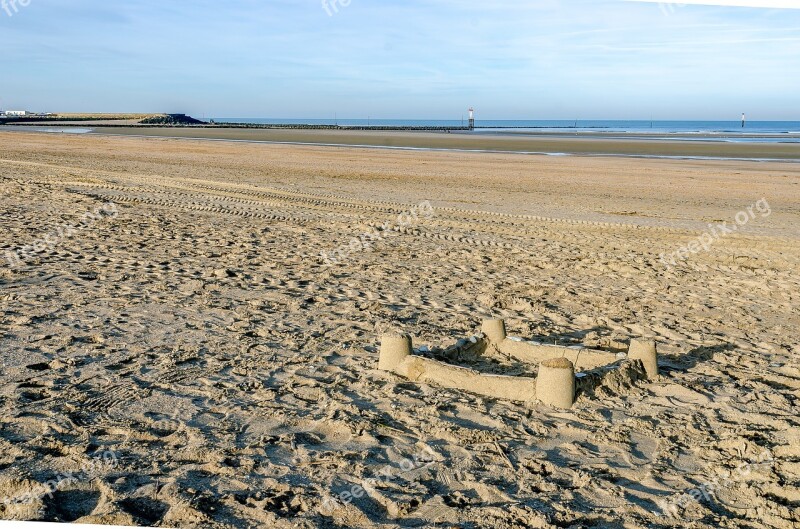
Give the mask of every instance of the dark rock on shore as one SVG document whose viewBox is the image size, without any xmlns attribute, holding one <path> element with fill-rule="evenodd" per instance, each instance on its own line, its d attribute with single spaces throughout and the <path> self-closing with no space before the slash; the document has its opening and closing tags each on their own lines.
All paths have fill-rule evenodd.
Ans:
<svg viewBox="0 0 800 529">
<path fill-rule="evenodd" d="M 165 115 L 154 116 L 143 119 L 139 124 L 150 125 L 196 125 L 205 124 L 205 122 L 196 119 L 184 114 L 163 114 Z"/>
</svg>

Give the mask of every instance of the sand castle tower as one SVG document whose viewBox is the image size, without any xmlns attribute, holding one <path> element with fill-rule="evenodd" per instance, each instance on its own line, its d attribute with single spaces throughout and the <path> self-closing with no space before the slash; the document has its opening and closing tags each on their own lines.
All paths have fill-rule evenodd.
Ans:
<svg viewBox="0 0 800 529">
<path fill-rule="evenodd" d="M 501 319 L 485 319 L 482 324 L 482 332 L 491 343 L 499 344 L 505 340 L 507 336 L 505 324 L 505 321 Z"/>
<path fill-rule="evenodd" d="M 649 339 L 635 339 L 631 341 L 628 357 L 633 360 L 639 360 L 643 363 L 649 379 L 653 380 L 657 378 L 659 373 L 658 362 L 657 344 L 655 340 Z"/>
<path fill-rule="evenodd" d="M 413 353 L 411 337 L 405 334 L 396 332 L 388 333 L 383 336 L 380 350 L 379 369 L 386 371 L 392 371 L 400 365 L 404 359 Z"/>
<path fill-rule="evenodd" d="M 546 360 L 540 364 L 536 385 L 536 397 L 543 403 L 555 407 L 568 409 L 575 403 L 576 388 L 576 382 L 574 364 L 569 360 L 562 357 Z"/>
</svg>

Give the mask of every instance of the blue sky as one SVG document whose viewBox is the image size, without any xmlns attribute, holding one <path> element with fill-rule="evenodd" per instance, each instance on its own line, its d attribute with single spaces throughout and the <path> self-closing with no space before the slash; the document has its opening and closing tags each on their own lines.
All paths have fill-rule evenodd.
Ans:
<svg viewBox="0 0 800 529">
<path fill-rule="evenodd" d="M 737 119 L 744 110 L 752 120 L 800 119 L 800 10 L 647 3 L 616 0 L 350 0 L 350 6 L 325 9 L 321 0 L 196 0 L 188 1 L 28 0 L 30 5 L 0 12 L 0 107 L 41 111 L 186 112 L 196 116 L 306 118 L 346 117 L 459 119 L 468 106 L 475 106 L 484 119 Z"/>
</svg>

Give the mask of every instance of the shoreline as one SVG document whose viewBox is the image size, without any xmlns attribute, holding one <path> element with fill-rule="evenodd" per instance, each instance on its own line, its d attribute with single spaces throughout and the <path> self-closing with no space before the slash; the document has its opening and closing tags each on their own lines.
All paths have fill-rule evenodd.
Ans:
<svg viewBox="0 0 800 529">
<path fill-rule="evenodd" d="M 737 161 L 761 163 L 799 163 L 800 159 L 786 158 L 752 158 L 709 156 L 630 154 L 562 152 L 528 151 L 485 149 L 446 148 L 426 147 L 394 146 L 347 143 L 323 143 L 309 142 L 234 139 L 170 136 L 132 135 L 123 135 L 126 137 L 144 139 L 153 138 L 179 140 L 242 143 L 255 144 L 339 148 L 350 149 L 367 149 L 426 152 L 440 152 L 486 154 L 509 154 L 535 156 L 564 157 L 630 158 L 635 159 L 702 161 Z M 118 135 L 91 132 L 87 135 L 100 136 L 120 136 Z"/>
<path fill-rule="evenodd" d="M 453 133 L 341 130 L 268 129 L 180 127 L 114 127 L 85 125 L 81 128 L 92 130 L 84 133 L 101 136 L 223 141 L 271 144 L 302 145 L 324 147 L 379 148 L 377 149 L 521 154 L 550 156 L 582 156 L 703 160 L 730 160 L 764 162 L 800 162 L 800 143 L 761 143 L 704 141 L 680 139 L 661 140 L 621 137 L 576 137 L 570 134 L 525 135 L 511 134 Z M 1 132 L 40 132 L 28 127 L 17 129 L 10 127 L 0 127 Z M 51 129 L 70 128 L 61 124 L 45 127 Z"/>
<path fill-rule="evenodd" d="M 318 146 L 450 151 L 459 152 L 508 153 L 542 155 L 653 157 L 681 159 L 723 159 L 761 161 L 800 161 L 800 144 L 751 144 L 686 141 L 663 141 L 603 138 L 578 138 L 553 135 L 525 137 L 475 133 L 396 132 L 282 129 L 246 129 L 164 128 L 152 129 L 108 128 L 98 127 L 92 129 L 95 134 L 156 137 L 166 137 L 190 139 L 292 144 Z"/>
<path fill-rule="evenodd" d="M 138 121 L 130 119 L 72 119 L 19 121 L 0 118 L 0 128 L 9 127 L 28 128 L 70 126 L 155 129 L 162 128 L 178 129 L 253 130 L 286 130 L 360 132 L 436 132 L 483 135 L 536 136 L 573 136 L 617 138 L 667 139 L 671 138 L 686 139 L 696 138 L 713 140 L 720 139 L 758 139 L 773 138 L 800 139 L 800 131 L 779 130 L 761 131 L 751 129 L 731 130 L 726 129 L 714 130 L 640 129 L 621 127 L 569 126 L 543 125 L 539 126 L 525 125 L 477 125 L 472 128 L 464 125 L 387 125 L 284 123 L 207 122 L 199 121 L 195 123 L 184 122 L 164 123 Z M 184 117 L 189 121 L 195 118 Z"/>
</svg>

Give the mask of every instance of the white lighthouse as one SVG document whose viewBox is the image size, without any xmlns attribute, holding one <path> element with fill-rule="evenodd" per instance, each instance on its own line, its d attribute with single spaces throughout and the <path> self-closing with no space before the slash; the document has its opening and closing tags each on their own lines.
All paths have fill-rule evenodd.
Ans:
<svg viewBox="0 0 800 529">
<path fill-rule="evenodd" d="M 474 130 L 475 128 L 474 108 L 469 108 L 469 130 Z"/>
</svg>

